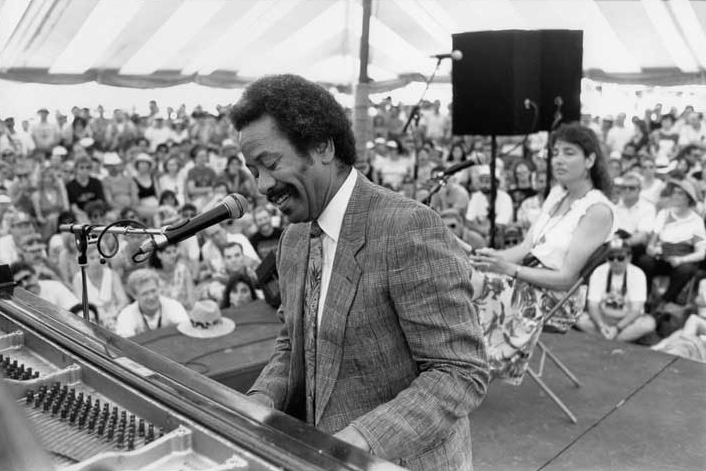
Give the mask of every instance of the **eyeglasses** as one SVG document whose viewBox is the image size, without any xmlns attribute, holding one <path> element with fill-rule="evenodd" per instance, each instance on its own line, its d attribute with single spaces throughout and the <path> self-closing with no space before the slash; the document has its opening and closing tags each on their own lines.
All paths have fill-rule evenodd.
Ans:
<svg viewBox="0 0 706 471">
<path fill-rule="evenodd" d="M 30 175 L 28 174 L 24 174 L 25 173 L 21 174 L 16 174 L 16 177 L 19 178 L 29 178 Z"/>
<path fill-rule="evenodd" d="M 639 188 L 638 186 L 630 185 L 626 185 L 624 186 L 620 186 L 620 189 L 627 191 L 627 190 L 634 191 L 639 190 Z"/>
<path fill-rule="evenodd" d="M 627 256 L 623 255 L 611 255 L 613 256 L 609 256 L 608 259 L 610 261 L 617 261 L 621 262 L 625 260 Z"/>
<path fill-rule="evenodd" d="M 81 165 L 76 167 L 77 170 L 91 170 L 92 168 L 92 166 L 85 165 Z"/>
</svg>

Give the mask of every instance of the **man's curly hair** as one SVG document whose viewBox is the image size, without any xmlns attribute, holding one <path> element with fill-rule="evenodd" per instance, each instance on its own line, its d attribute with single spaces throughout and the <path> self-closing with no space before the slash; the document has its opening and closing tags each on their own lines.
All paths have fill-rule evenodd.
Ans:
<svg viewBox="0 0 706 471">
<path fill-rule="evenodd" d="M 250 84 L 239 101 L 233 108 L 230 115 L 231 120 L 238 131 L 255 121 L 266 115 L 271 116 L 279 128 L 300 155 L 305 155 L 312 149 L 331 139 L 334 146 L 336 159 L 347 165 L 353 165 L 356 159 L 355 142 L 350 123 L 343 108 L 328 91 L 316 84 L 296 75 L 284 74 L 278 75 L 266 76 Z"/>
</svg>

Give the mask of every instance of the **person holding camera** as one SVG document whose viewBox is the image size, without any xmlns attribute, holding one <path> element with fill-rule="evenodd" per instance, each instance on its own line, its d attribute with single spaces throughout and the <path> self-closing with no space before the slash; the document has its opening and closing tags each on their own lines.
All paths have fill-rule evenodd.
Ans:
<svg viewBox="0 0 706 471">
<path fill-rule="evenodd" d="M 647 297 L 647 286 L 645 274 L 642 270 L 631 263 L 631 248 L 623 239 L 617 238 L 611 241 L 611 249 L 608 256 L 608 261 L 595 269 L 590 278 L 587 299 L 588 311 L 581 314 L 577 322 L 577 327 L 584 332 L 599 333 L 607 340 L 634 341 L 653 331 L 655 327 L 654 317 L 644 314 L 644 307 Z"/>
</svg>

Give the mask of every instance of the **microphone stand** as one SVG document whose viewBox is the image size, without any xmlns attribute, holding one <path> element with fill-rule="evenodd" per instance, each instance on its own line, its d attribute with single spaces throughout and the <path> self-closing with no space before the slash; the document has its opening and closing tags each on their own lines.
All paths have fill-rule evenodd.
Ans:
<svg viewBox="0 0 706 471">
<path fill-rule="evenodd" d="M 418 126 L 419 114 L 421 109 L 421 105 L 428 90 L 432 81 L 433 81 L 443 58 L 439 57 L 433 72 L 426 81 L 426 85 L 424 90 L 417 104 L 413 107 L 409 117 L 402 131 L 402 134 L 406 134 L 409 127 L 413 119 L 417 116 L 416 122 Z"/>
<path fill-rule="evenodd" d="M 556 107 L 554 115 L 554 119 L 548 132 L 547 143 L 547 164 L 546 175 L 547 173 L 546 182 L 547 182 L 544 197 L 546 198 L 551 190 L 552 172 L 551 167 L 551 163 L 553 155 L 552 148 L 552 135 L 562 121 L 563 120 L 563 116 L 561 112 L 561 108 L 563 104 L 563 100 L 561 96 L 557 96 L 554 101 Z"/>
<path fill-rule="evenodd" d="M 118 234 L 127 235 L 158 235 L 163 232 L 158 229 L 136 228 L 128 226 L 117 227 L 112 225 L 106 226 L 96 226 L 88 224 L 62 224 L 59 228 L 60 232 L 70 233 L 74 234 L 76 247 L 78 252 L 77 261 L 81 271 L 82 289 L 82 306 L 83 316 L 86 321 L 90 321 L 89 316 L 89 303 L 87 289 L 87 275 L 86 268 L 88 264 L 87 255 L 87 251 L 89 244 L 97 244 L 103 234 L 109 233 L 114 235 Z M 95 320 L 97 324 L 100 320 L 97 312 Z M 111 256 L 114 256 L 117 252 L 117 247 L 115 251 Z M 89 237 L 93 235 L 98 237 Z M 100 256 L 104 256 L 102 252 Z"/>
</svg>

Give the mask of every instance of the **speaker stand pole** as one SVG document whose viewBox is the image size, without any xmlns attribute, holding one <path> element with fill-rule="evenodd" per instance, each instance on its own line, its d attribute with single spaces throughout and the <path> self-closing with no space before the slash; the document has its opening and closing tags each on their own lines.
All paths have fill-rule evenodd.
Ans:
<svg viewBox="0 0 706 471">
<path fill-rule="evenodd" d="M 545 198 L 548 196 L 552 186 L 552 168 L 551 166 L 553 154 L 552 143 L 552 135 L 562 121 L 563 117 L 561 110 L 563 104 L 563 100 L 561 96 L 557 96 L 554 101 L 556 107 L 552 124 L 548 132 L 547 141 L 547 160 L 546 179 Z"/>
<path fill-rule="evenodd" d="M 496 206 L 497 192 L 496 167 L 497 145 L 496 135 L 491 135 L 491 155 L 490 164 L 491 186 L 488 214 L 490 224 L 489 235 L 489 246 L 492 248 L 496 248 L 495 242 L 496 236 Z"/>
</svg>

